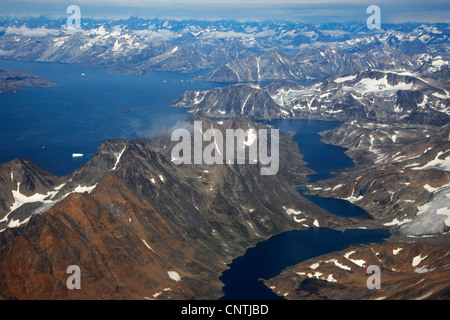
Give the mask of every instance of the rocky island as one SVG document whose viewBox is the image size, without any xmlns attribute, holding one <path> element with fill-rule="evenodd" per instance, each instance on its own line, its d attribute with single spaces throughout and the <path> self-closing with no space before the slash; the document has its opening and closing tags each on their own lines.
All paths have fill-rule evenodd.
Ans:
<svg viewBox="0 0 450 320">
<path fill-rule="evenodd" d="M 53 86 L 53 83 L 49 80 L 34 74 L 26 72 L 11 70 L 0 70 L 0 93 L 13 92 L 17 92 L 22 90 L 22 87 L 48 87 Z"/>
</svg>

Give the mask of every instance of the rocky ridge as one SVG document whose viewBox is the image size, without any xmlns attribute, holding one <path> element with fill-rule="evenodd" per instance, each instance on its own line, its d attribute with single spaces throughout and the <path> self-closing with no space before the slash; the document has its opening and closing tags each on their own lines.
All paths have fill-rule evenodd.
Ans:
<svg viewBox="0 0 450 320">
<path fill-rule="evenodd" d="M 202 111 L 210 117 L 231 117 L 241 114 L 257 119 L 312 119 L 345 121 L 351 119 L 376 121 L 383 123 L 408 123 L 440 126 L 450 121 L 449 88 L 447 84 L 430 78 L 425 78 L 418 73 L 387 71 L 370 70 L 344 77 L 337 77 L 310 85 L 302 85 L 291 80 L 277 81 L 264 88 L 259 85 L 249 83 L 235 85 L 204 91 L 188 91 L 173 102 L 173 106 L 187 108 L 192 112 Z"/>
<path fill-rule="evenodd" d="M 367 247 L 352 247 L 340 252 L 336 252 L 305 261 L 293 267 L 286 269 L 279 275 L 265 282 L 274 292 L 288 300 L 318 299 L 341 300 L 421 300 L 425 299 L 438 300 L 449 300 L 449 285 L 450 269 L 449 246 L 447 241 L 445 246 L 427 243 L 388 242 Z M 373 282 L 369 278 L 373 273 L 367 273 L 368 266 L 379 266 L 380 288 L 369 289 L 367 283 L 372 286 Z"/>
<path fill-rule="evenodd" d="M 325 181 L 320 181 L 309 186 L 310 192 L 318 195 L 346 199 L 365 209 L 378 221 L 391 228 L 398 228 L 420 216 L 424 217 L 421 207 L 432 202 L 439 193 L 449 193 L 450 176 L 448 164 L 450 158 L 449 127 L 393 125 L 386 125 L 364 122 L 352 121 L 344 123 L 332 130 L 323 133 L 324 142 L 342 146 L 348 149 L 347 154 L 354 159 L 355 167 L 338 172 L 336 178 Z M 443 210 L 441 217 L 437 216 L 428 223 L 422 223 L 422 231 L 415 230 L 414 235 L 440 234 L 447 231 L 450 224 Z M 442 208 L 446 207 L 445 202 L 438 201 Z M 403 228 L 403 234 L 412 235 Z"/>
</svg>

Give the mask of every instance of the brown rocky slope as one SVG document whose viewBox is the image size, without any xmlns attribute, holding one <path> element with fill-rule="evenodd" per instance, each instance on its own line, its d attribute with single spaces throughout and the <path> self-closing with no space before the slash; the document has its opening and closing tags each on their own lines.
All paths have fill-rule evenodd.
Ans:
<svg viewBox="0 0 450 320">
<path fill-rule="evenodd" d="M 43 185 L 38 191 L 49 196 L 25 212 L 0 232 L 0 297 L 7 299 L 216 299 L 222 295 L 219 275 L 233 259 L 244 253 L 245 249 L 273 235 L 287 230 L 304 229 L 316 223 L 332 228 L 353 223 L 356 219 L 346 219 L 332 216 L 299 195 L 294 182 L 305 178 L 310 171 L 302 160 L 297 147 L 288 134 L 282 134 L 280 145 L 280 173 L 274 176 L 261 176 L 259 165 L 175 165 L 168 157 L 171 144 L 169 137 L 160 137 L 153 142 L 114 140 L 105 142 L 91 161 L 68 177 L 50 177 L 47 190 Z M 31 188 L 21 178 L 25 174 L 10 177 L 10 164 L 4 164 L 2 179 L 12 190 L 3 190 L 2 197 L 11 196 L 3 202 L 6 208 L 17 203 L 12 201 L 23 199 L 17 186 L 21 181 L 29 197 L 33 195 Z M 202 120 L 205 128 L 215 127 L 221 130 L 235 126 L 262 126 L 242 117 L 225 121 L 219 124 L 197 115 L 187 121 Z M 71 265 L 78 265 L 81 270 L 81 290 L 67 290 L 67 267 Z M 302 211 L 304 219 L 300 225 L 288 209 Z M 7 219 L 15 212 L 5 212 L 3 216 Z"/>
</svg>

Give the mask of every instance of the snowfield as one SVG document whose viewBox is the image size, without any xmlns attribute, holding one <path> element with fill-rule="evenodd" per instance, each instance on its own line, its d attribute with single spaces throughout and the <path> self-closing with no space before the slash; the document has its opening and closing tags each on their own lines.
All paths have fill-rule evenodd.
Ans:
<svg viewBox="0 0 450 320">
<path fill-rule="evenodd" d="M 431 201 L 423 206 L 419 207 L 419 211 L 416 216 L 409 222 L 401 226 L 399 230 L 403 235 L 420 236 L 440 234 L 446 232 L 450 224 L 450 186 L 445 186 L 433 194 Z"/>
<path fill-rule="evenodd" d="M 413 83 L 402 83 L 395 85 L 390 85 L 387 80 L 387 74 L 385 77 L 377 80 L 368 78 L 363 79 L 354 85 L 348 87 L 344 87 L 342 91 L 355 91 L 361 94 L 376 92 L 394 91 L 405 90 L 411 90 L 413 86 Z"/>
</svg>

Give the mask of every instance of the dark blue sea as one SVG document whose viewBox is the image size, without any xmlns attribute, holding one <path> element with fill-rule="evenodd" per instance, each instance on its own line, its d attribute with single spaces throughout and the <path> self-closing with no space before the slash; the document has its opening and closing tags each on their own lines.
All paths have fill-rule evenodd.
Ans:
<svg viewBox="0 0 450 320">
<path fill-rule="evenodd" d="M 0 94 L 0 163 L 5 163 L 17 158 L 27 157 L 35 163 L 57 175 L 67 175 L 87 162 L 104 140 L 118 138 L 130 139 L 141 138 L 151 138 L 161 130 L 171 126 L 188 117 L 185 109 L 169 107 L 173 99 L 178 98 L 185 90 L 205 90 L 218 86 L 212 83 L 190 81 L 196 74 L 184 74 L 172 72 L 157 72 L 145 75 L 114 74 L 105 72 L 101 69 L 80 67 L 62 63 L 30 62 L 0 60 L 0 69 L 26 71 L 45 77 L 56 84 L 52 88 L 24 88 L 22 92 Z M 72 158 L 73 153 L 85 154 L 83 158 Z"/>
</svg>

